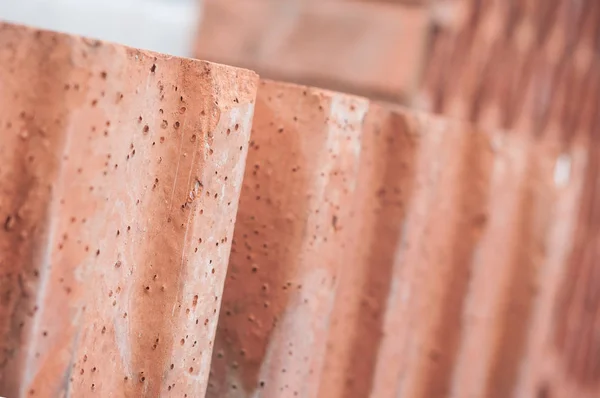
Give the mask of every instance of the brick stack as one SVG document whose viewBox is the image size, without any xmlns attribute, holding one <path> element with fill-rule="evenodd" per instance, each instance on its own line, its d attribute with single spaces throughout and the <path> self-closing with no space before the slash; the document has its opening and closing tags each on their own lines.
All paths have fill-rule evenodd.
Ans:
<svg viewBox="0 0 600 398">
<path fill-rule="evenodd" d="M 201 57 L 257 69 L 261 74 L 305 85 L 258 79 L 254 72 L 200 61 L 181 59 L 87 39 L 3 24 L 0 34 L 0 221 L 0 396 L 115 396 L 254 397 L 597 397 L 599 391 L 596 274 L 598 140 L 596 129 L 596 4 L 557 2 L 389 2 L 209 0 L 196 50 Z M 381 99 L 424 107 L 451 117 L 446 118 L 381 103 Z M 314 88 L 305 84 L 336 88 L 369 98 Z"/>
</svg>

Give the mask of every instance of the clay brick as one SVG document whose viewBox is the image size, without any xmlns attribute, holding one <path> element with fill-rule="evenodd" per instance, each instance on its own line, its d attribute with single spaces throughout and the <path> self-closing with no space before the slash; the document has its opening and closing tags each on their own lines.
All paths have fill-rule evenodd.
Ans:
<svg viewBox="0 0 600 398">
<path fill-rule="evenodd" d="M 244 167 L 257 80 L 255 73 L 200 61 L 187 60 L 76 37 L 2 23 L 0 30 L 0 215 L 0 395 L 13 397 L 32 396 L 158 396 L 171 392 L 192 397 L 204 396 L 212 347 Z"/>
<path fill-rule="evenodd" d="M 600 77 L 600 54 L 598 50 L 598 28 L 600 24 L 600 2 L 589 0 L 575 2 L 560 0 L 536 2 L 524 1 L 485 1 L 450 0 L 438 2 L 434 11 L 436 26 L 425 72 L 422 95 L 417 102 L 425 108 L 448 116 L 466 119 L 490 129 L 511 129 L 536 136 L 539 141 L 555 141 L 555 182 L 560 185 L 556 192 L 547 191 L 545 200 L 541 195 L 545 191 L 522 176 L 521 185 L 515 186 L 516 173 L 502 190 L 507 198 L 507 209 L 520 209 L 511 203 L 516 201 L 517 189 L 530 189 L 528 201 L 536 200 L 518 214 L 505 210 L 512 224 L 530 225 L 530 231 L 518 238 L 520 245 L 529 245 L 542 226 L 549 229 L 543 240 L 538 239 L 537 250 L 522 254 L 520 258 L 538 264 L 534 268 L 510 266 L 512 276 L 505 272 L 506 266 L 496 267 L 490 275 L 480 272 L 472 283 L 475 294 L 494 304 L 472 323 L 479 325 L 474 337 L 466 340 L 464 352 L 455 370 L 454 390 L 458 396 L 594 397 L 599 395 L 600 363 L 596 312 L 600 304 L 595 283 L 600 265 L 595 260 L 598 234 L 596 215 L 600 202 L 595 189 L 598 170 L 597 136 Z M 495 332 L 490 317 L 495 314 L 527 320 L 526 330 L 516 322 L 501 333 Z M 529 174 L 541 172 L 533 160 L 544 158 L 531 142 Z M 483 367 L 472 359 L 477 357 L 489 358 Z M 488 252 L 505 253 L 505 248 L 496 246 Z M 542 206 L 541 201 L 550 209 L 540 214 Z M 533 275 L 536 283 L 526 283 Z M 502 263 L 499 258 L 490 263 Z"/>
<path fill-rule="evenodd" d="M 597 344 L 589 337 L 595 320 L 583 312 L 585 294 L 574 295 L 570 280 L 582 281 L 593 277 L 591 264 L 569 259 L 593 245 L 595 233 L 588 224 L 593 192 L 582 193 L 585 181 L 591 181 L 598 168 L 586 152 L 586 141 L 566 148 L 560 140 L 498 130 L 486 132 L 466 124 L 356 100 L 354 146 L 359 158 L 347 164 L 341 183 L 349 185 L 347 196 L 335 196 L 336 183 L 323 183 L 317 176 L 332 169 L 324 148 L 346 138 L 342 135 L 326 134 L 323 109 L 344 109 L 325 105 L 321 92 L 266 81 L 259 89 L 253 133 L 212 366 L 208 397 L 276 396 L 341 397 L 528 396 L 559 392 L 564 396 L 593 396 L 595 351 L 582 351 Z M 568 329 L 565 318 L 583 326 L 582 333 Z M 555 318 L 556 308 L 576 308 L 572 313 Z M 330 197 L 339 198 L 332 214 Z M 328 93 L 325 99 L 344 97 Z M 577 224 L 580 236 L 571 234 Z"/>
<path fill-rule="evenodd" d="M 598 170 L 596 148 L 587 141 L 580 141 L 567 148 L 560 140 L 535 138 L 526 134 L 476 131 L 468 125 L 401 110 L 386 110 L 372 104 L 364 119 L 360 169 L 353 212 L 354 232 L 339 280 L 329 328 L 328 348 L 320 378 L 319 397 L 435 397 L 439 396 L 478 397 L 538 396 L 545 397 L 597 396 L 597 341 L 592 332 L 597 318 L 585 308 L 596 308 L 594 261 L 590 257 L 597 238 L 594 222 L 598 200 L 591 189 Z"/>
<path fill-rule="evenodd" d="M 412 94 L 420 76 L 428 29 L 428 11 L 423 7 L 411 7 L 385 3 L 322 1 L 217 0 L 207 0 L 205 7 L 196 49 L 196 57 L 256 69 L 262 76 L 394 101 L 399 101 Z"/>
<path fill-rule="evenodd" d="M 247 165 L 215 347 L 208 397 L 231 397 L 252 396 L 255 392 L 276 397 L 315 396 L 318 388 L 327 335 L 328 323 L 338 272 L 344 264 L 343 253 L 349 249 L 345 234 L 350 231 L 349 202 L 355 189 L 361 145 L 361 124 L 368 105 L 367 100 L 321 90 L 262 80 L 259 90 Z"/>
</svg>

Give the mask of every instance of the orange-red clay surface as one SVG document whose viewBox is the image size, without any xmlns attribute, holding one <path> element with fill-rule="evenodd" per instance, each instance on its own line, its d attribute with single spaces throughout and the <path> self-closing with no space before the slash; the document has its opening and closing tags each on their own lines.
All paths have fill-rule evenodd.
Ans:
<svg viewBox="0 0 600 398">
<path fill-rule="evenodd" d="M 199 61 L 181 59 L 70 36 L 5 24 L 0 26 L 0 213 L 2 222 L 0 244 L 0 394 L 9 397 L 40 396 L 157 396 L 169 393 L 191 397 L 203 397 L 210 368 L 211 353 L 241 187 L 258 77 L 252 72 Z"/>
<path fill-rule="evenodd" d="M 266 397 L 373 398 L 487 397 L 590 398 L 600 395 L 600 339 L 597 332 L 599 200 L 596 190 L 598 175 L 597 101 L 591 93 L 582 104 L 579 128 L 560 133 L 559 127 L 506 132 L 503 124 L 481 122 L 481 131 L 469 125 L 329 91 L 257 79 L 253 72 L 199 61 L 181 59 L 70 36 L 5 24 L 0 25 L 0 322 L 0 395 L 11 397 L 100 396 Z"/>
</svg>

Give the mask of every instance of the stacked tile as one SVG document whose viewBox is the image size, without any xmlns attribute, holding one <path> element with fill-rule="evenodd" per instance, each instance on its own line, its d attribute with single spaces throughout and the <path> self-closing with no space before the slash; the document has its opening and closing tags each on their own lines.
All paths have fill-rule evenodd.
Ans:
<svg viewBox="0 0 600 398">
<path fill-rule="evenodd" d="M 593 279 L 593 267 L 588 262 L 582 265 L 568 261 L 569 252 L 581 250 L 578 241 L 595 243 L 593 227 L 587 226 L 593 210 L 593 194 L 585 183 L 598 170 L 594 155 L 586 152 L 587 141 L 583 138 L 567 148 L 558 137 L 543 138 L 499 130 L 485 132 L 463 124 L 318 90 L 265 81 L 259 87 L 249 156 L 216 341 L 208 397 L 294 397 L 573 396 L 592 397 L 599 392 L 588 382 L 595 372 L 594 317 L 585 313 L 594 285 L 582 293 L 576 288 Z"/>
<path fill-rule="evenodd" d="M 380 2 L 314 1 L 289 0 L 206 0 L 204 4 L 203 17 L 196 46 L 196 54 L 198 58 L 254 69 L 264 77 L 326 88 L 396 102 L 404 101 L 414 94 L 422 71 L 429 26 L 429 13 L 426 7 Z"/>
<path fill-rule="evenodd" d="M 4 23 L 0 27 L 0 187 L 0 297 L 0 395 L 13 397 L 34 396 L 157 396 L 171 392 L 192 398 L 205 395 L 212 347 L 244 168 L 257 82 L 255 73 L 199 61 L 187 60 Z"/>
<path fill-rule="evenodd" d="M 485 133 L 464 125 L 409 112 L 374 109 L 367 113 L 363 135 L 363 154 L 355 207 L 362 223 L 350 247 L 354 248 L 342 274 L 331 319 L 329 340 L 319 397 L 428 397 L 595 396 L 599 392 L 571 377 L 570 362 L 575 363 L 584 374 L 590 373 L 595 365 L 592 341 L 577 341 L 578 333 L 564 315 L 557 317 L 555 311 L 562 306 L 557 287 L 573 267 L 564 258 L 574 243 L 572 230 L 578 217 L 579 200 L 587 173 L 595 170 L 581 144 L 566 151 L 556 139 L 540 140 L 524 134 L 499 131 Z M 584 302 L 576 297 L 570 304 L 580 325 L 593 324 L 594 318 L 582 313 Z M 560 348 L 553 339 L 555 330 L 563 330 L 572 346 Z"/>
<path fill-rule="evenodd" d="M 0 394 L 8 396 L 118 394 L 126 396 L 165 395 L 224 397 L 444 397 L 595 397 L 599 395 L 600 348 L 595 317 L 600 304 L 596 283 L 598 144 L 598 103 L 591 79 L 583 104 L 557 116 L 548 111 L 568 102 L 562 92 L 546 111 L 560 123 L 512 115 L 506 105 L 496 107 L 504 117 L 469 117 L 488 129 L 378 104 L 354 96 L 264 80 L 254 108 L 255 74 L 199 61 L 184 60 L 68 36 L 3 25 L 0 32 L 0 154 L 6 161 L 0 169 L 0 214 L 4 225 L 0 233 Z M 502 126 L 527 127 L 519 134 Z M 570 131 L 563 120 L 578 121 Z"/>
<path fill-rule="evenodd" d="M 558 225 L 549 236 L 541 254 L 547 259 L 540 271 L 538 284 L 534 288 L 538 296 L 530 321 L 523 357 L 516 368 L 509 370 L 510 362 L 498 360 L 494 367 L 497 375 L 492 396 L 594 397 L 599 395 L 600 361 L 595 315 L 600 304 L 596 291 L 595 279 L 600 267 L 594 258 L 597 235 L 595 215 L 600 202 L 595 189 L 597 182 L 597 150 L 599 118 L 600 56 L 598 43 L 600 20 L 600 2 L 589 0 L 575 2 L 564 0 L 532 2 L 522 0 L 505 2 L 491 1 L 444 0 L 436 2 L 433 45 L 428 55 L 420 104 L 429 110 L 468 120 L 490 129 L 510 129 L 531 133 L 541 141 L 555 141 L 558 154 L 554 177 L 558 184 L 570 183 L 562 187 L 551 215 Z M 478 391 L 468 387 L 466 392 Z M 478 349 L 474 342 L 472 352 Z M 510 355 L 518 358 L 517 351 Z"/>
<path fill-rule="evenodd" d="M 433 31 L 432 46 L 427 53 L 421 92 L 417 104 L 430 111 L 471 121 L 487 128 L 510 129 L 537 134 L 564 134 L 566 142 L 578 131 L 590 132 L 589 110 L 586 105 L 596 102 L 600 84 L 600 54 L 598 50 L 598 28 L 600 24 L 600 3 L 594 0 L 573 1 L 565 0 L 532 1 L 522 0 L 504 1 L 436 0 L 432 6 Z"/>
</svg>

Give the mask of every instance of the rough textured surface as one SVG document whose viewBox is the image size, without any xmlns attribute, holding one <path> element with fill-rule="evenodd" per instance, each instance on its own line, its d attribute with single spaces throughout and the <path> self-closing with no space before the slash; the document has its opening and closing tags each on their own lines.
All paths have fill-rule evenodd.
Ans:
<svg viewBox="0 0 600 398">
<path fill-rule="evenodd" d="M 486 133 L 464 124 L 353 99 L 357 135 L 358 172 L 353 178 L 347 169 L 341 181 L 354 187 L 326 214 L 335 185 L 317 196 L 313 193 L 330 166 L 323 150 L 336 141 L 323 142 L 323 109 L 335 109 L 323 104 L 321 92 L 266 82 L 259 89 L 254 128 L 213 361 L 209 397 L 282 396 L 323 397 L 426 397 L 595 396 L 594 317 L 586 314 L 586 303 L 596 303 L 592 291 L 578 285 L 595 279 L 589 253 L 596 239 L 593 224 L 595 201 L 591 183 L 598 169 L 595 152 L 586 153 L 587 140 L 575 140 L 570 147 L 557 137 L 544 139 L 498 130 Z"/>
<path fill-rule="evenodd" d="M 591 3 L 537 2 L 441 2 L 437 5 L 461 4 L 466 7 L 434 9 L 438 23 L 431 66 L 426 75 L 438 111 L 476 121 L 482 129 L 400 109 L 392 109 L 340 94 L 270 82 L 261 86 L 235 236 L 231 236 L 252 108 L 253 74 L 219 66 L 145 53 L 106 44 L 3 26 L 0 35 L 0 206 L 0 393 L 9 396 L 119 394 L 126 396 L 203 395 L 211 355 L 210 397 L 480 397 L 591 398 L 600 395 L 597 277 L 599 120 L 595 50 L 590 51 L 597 6 Z M 230 243 L 233 250 L 214 353 L 211 348 Z M 510 51 L 539 48 L 528 62 Z M 563 23 L 580 14 L 582 23 L 545 24 L 560 15 Z M 520 134 L 503 127 L 520 127 Z"/>
<path fill-rule="evenodd" d="M 597 311 L 600 304 L 596 283 L 600 265 L 595 256 L 598 245 L 597 213 L 600 202 L 596 188 L 599 168 L 597 151 L 600 102 L 600 3 L 594 0 L 502 1 L 440 0 L 435 3 L 435 30 L 424 76 L 423 93 L 417 104 L 449 116 L 466 119 L 490 129 L 514 129 L 542 140 L 555 141 L 558 157 L 553 176 L 561 188 L 547 197 L 548 206 L 553 203 L 552 213 L 538 215 L 541 205 L 535 201 L 522 214 L 538 217 L 549 216 L 548 227 L 554 226 L 537 252 L 538 270 L 534 301 L 518 296 L 507 302 L 514 313 L 528 314 L 527 331 L 508 330 L 501 336 L 519 342 L 510 346 L 498 344 L 486 327 L 481 327 L 480 338 L 471 340 L 470 355 L 482 355 L 482 348 L 496 343 L 495 352 L 487 354 L 494 366 L 473 367 L 477 372 L 463 371 L 462 375 L 471 381 L 462 385 L 461 393 L 497 397 L 513 396 L 560 397 L 597 397 L 600 393 L 600 365 Z M 500 287 L 492 283 L 493 275 L 481 274 L 480 291 L 490 296 L 501 292 Z M 529 268 L 518 268 L 514 272 L 521 288 L 507 284 L 516 291 L 527 292 L 522 282 L 531 276 Z M 531 192 L 530 201 L 540 194 L 527 179 L 523 181 Z M 512 178 L 502 190 L 511 192 L 517 189 Z M 541 173 L 540 167 L 531 160 L 530 173 Z M 522 246 L 529 241 L 530 232 L 519 239 Z M 534 152 L 534 144 L 530 158 L 543 156 Z M 531 260 L 533 253 L 521 255 Z"/>
<path fill-rule="evenodd" d="M 319 397 L 368 397 L 372 387 L 376 360 L 382 337 L 385 302 L 391 293 L 390 289 L 393 273 L 394 256 L 401 241 L 401 236 L 406 219 L 409 199 L 414 189 L 419 138 L 419 129 L 410 118 L 372 104 L 363 123 L 363 137 L 359 178 L 353 202 L 352 214 L 354 222 L 349 248 L 346 252 L 345 265 L 341 274 L 329 334 L 328 349 L 319 392 Z"/>
<path fill-rule="evenodd" d="M 466 395 L 500 397 L 597 397 L 600 393 L 600 366 L 597 309 L 600 305 L 596 282 L 600 266 L 595 256 L 598 245 L 597 215 L 600 199 L 597 192 L 600 73 L 600 3 L 594 0 L 506 1 L 438 0 L 434 9 L 435 27 L 431 50 L 427 57 L 422 96 L 418 100 L 418 105 L 449 116 L 467 119 L 489 129 L 513 129 L 541 140 L 554 141 L 558 156 L 553 176 L 560 189 L 543 197 L 539 187 L 524 179 L 522 185 L 514 186 L 516 177 L 507 180 L 503 196 L 514 197 L 521 186 L 527 187 L 529 204 L 514 221 L 525 225 L 526 218 L 545 220 L 549 231 L 535 252 L 524 249 L 521 257 L 537 264 L 533 300 L 528 299 L 526 281 L 532 277 L 531 268 L 514 268 L 514 284 L 504 284 L 515 291 L 513 298 L 501 303 L 515 315 L 526 315 L 527 327 L 507 328 L 501 336 L 493 339 L 491 323 L 482 325 L 478 334 L 479 338 L 470 340 L 470 356 L 464 358 L 465 364 L 475 355 L 488 356 L 491 366 L 472 366 L 456 376 L 466 380 L 457 391 Z M 479 274 L 479 292 L 490 297 L 501 294 L 501 270 L 495 274 Z M 534 176 L 549 172 L 550 165 L 543 166 L 542 154 L 535 154 L 536 140 L 531 140 L 528 173 Z M 517 238 L 521 246 L 532 245 L 533 232 L 539 232 L 539 225 Z M 552 212 L 539 214 L 544 204 L 551 206 Z M 501 344 L 509 338 L 513 345 Z"/>
<path fill-rule="evenodd" d="M 196 398 L 204 394 L 245 160 L 257 78 L 250 72 L 203 62 L 170 57 L 75 37 L 4 24 L 0 26 L 0 218 L 0 395 L 13 397 L 30 396 L 158 396 L 171 392 Z"/>
<path fill-rule="evenodd" d="M 593 383 L 597 361 L 593 333 L 594 317 L 586 314 L 585 303 L 596 303 L 592 290 L 577 292 L 570 281 L 591 281 L 593 266 L 565 258 L 573 243 L 595 241 L 589 226 L 589 199 L 577 210 L 583 179 L 599 168 L 588 160 L 580 142 L 567 149 L 557 140 L 539 140 L 527 135 L 502 132 L 484 133 L 466 125 L 400 110 L 390 110 L 371 105 L 364 122 L 361 161 L 354 206 L 355 231 L 339 281 L 331 320 L 327 354 L 321 376 L 320 397 L 518 397 L 592 397 L 599 393 Z M 583 220 L 576 241 L 570 232 L 579 218 Z M 564 294 L 557 294 L 557 286 L 563 285 Z"/>
<path fill-rule="evenodd" d="M 209 385 L 209 397 L 249 397 L 255 394 L 271 397 L 315 396 L 319 383 L 330 315 L 338 272 L 344 264 L 343 252 L 348 249 L 346 238 L 350 223 L 349 206 L 356 184 L 360 146 L 361 124 L 368 105 L 366 100 L 299 86 L 263 81 L 259 88 L 253 130 L 241 199 L 213 359 L 212 373 Z"/>
<path fill-rule="evenodd" d="M 394 101 L 399 101 L 413 93 L 420 75 L 428 28 L 428 14 L 425 8 L 382 3 L 325 1 L 237 0 L 207 0 L 205 4 L 204 16 L 196 45 L 196 57 L 256 69 L 262 76 L 332 89 Z"/>
</svg>

